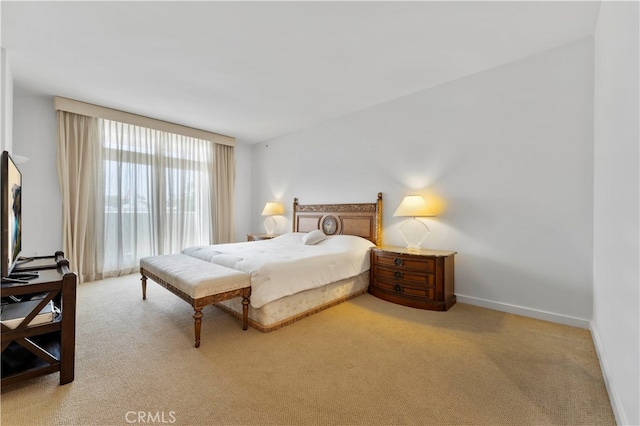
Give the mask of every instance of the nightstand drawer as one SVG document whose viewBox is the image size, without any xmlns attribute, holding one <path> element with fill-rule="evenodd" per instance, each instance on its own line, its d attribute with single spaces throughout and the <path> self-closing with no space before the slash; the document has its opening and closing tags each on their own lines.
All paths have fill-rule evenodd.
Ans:
<svg viewBox="0 0 640 426">
<path fill-rule="evenodd" d="M 405 269 L 405 268 L 412 269 L 417 269 L 426 272 L 433 272 L 435 269 L 435 259 L 426 257 L 414 256 L 408 256 L 388 254 L 384 254 L 374 253 L 374 263 L 381 266 L 388 266 Z"/>
<path fill-rule="evenodd" d="M 376 280 L 375 286 L 379 289 L 407 296 L 413 296 L 423 298 L 430 300 L 435 300 L 435 287 L 419 287 L 408 285 L 402 283 L 383 280 Z"/>
<path fill-rule="evenodd" d="M 428 273 L 420 273 L 420 271 L 412 271 L 397 269 L 376 268 L 375 273 L 377 279 L 392 279 L 398 281 L 399 283 L 405 281 L 412 282 L 428 286 L 435 286 L 435 275 Z"/>
</svg>

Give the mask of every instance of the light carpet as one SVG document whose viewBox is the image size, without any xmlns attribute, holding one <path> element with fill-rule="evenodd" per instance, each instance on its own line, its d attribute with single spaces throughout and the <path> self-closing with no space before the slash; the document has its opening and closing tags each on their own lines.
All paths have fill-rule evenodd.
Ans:
<svg viewBox="0 0 640 426">
<path fill-rule="evenodd" d="M 204 308 L 201 348 L 194 349 L 192 307 L 153 282 L 148 282 L 148 300 L 142 301 L 138 274 L 79 285 L 78 289 L 75 382 L 59 387 L 57 373 L 4 389 L 1 401 L 1 425 L 115 425 L 140 424 L 211 425 L 500 425 L 558 424 L 569 425 L 609 425 L 615 422 L 589 331 L 458 303 L 446 312 L 427 311 L 395 305 L 366 294 L 268 334 L 251 329 L 243 331 L 239 322 L 214 307 Z"/>
</svg>

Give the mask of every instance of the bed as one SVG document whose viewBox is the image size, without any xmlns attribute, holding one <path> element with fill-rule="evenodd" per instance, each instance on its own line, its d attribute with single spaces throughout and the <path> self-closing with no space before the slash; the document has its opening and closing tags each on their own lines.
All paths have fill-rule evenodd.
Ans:
<svg viewBox="0 0 640 426">
<path fill-rule="evenodd" d="M 382 194 L 379 193 L 374 203 L 301 205 L 295 197 L 293 204 L 292 232 L 267 240 L 186 248 L 182 253 L 206 261 L 251 274 L 251 302 L 248 321 L 250 326 L 262 332 L 269 332 L 365 293 L 369 285 L 370 247 L 381 244 L 382 206 Z M 218 308 L 241 320 L 243 310 L 241 299 L 237 298 L 216 303 Z"/>
</svg>

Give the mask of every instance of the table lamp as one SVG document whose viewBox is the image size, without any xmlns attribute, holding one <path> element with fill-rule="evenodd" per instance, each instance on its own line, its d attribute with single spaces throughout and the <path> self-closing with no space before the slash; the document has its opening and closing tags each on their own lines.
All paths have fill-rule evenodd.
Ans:
<svg viewBox="0 0 640 426">
<path fill-rule="evenodd" d="M 272 216 L 278 215 L 282 215 L 284 212 L 284 207 L 282 203 L 276 202 L 267 202 L 262 212 L 261 216 L 269 216 L 265 219 L 264 224 L 265 230 L 267 234 L 274 234 L 277 224 L 277 220 Z"/>
<path fill-rule="evenodd" d="M 426 224 L 415 217 L 425 217 L 434 216 L 423 197 L 418 195 L 405 196 L 393 216 L 406 217 L 411 217 L 405 221 L 399 226 L 399 231 L 406 243 L 408 249 L 418 250 L 426 237 L 430 231 Z"/>
</svg>

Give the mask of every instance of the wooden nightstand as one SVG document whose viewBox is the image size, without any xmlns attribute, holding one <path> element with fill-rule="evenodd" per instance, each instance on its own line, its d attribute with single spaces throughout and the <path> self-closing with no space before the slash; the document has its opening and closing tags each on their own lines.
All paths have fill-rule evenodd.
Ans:
<svg viewBox="0 0 640 426">
<path fill-rule="evenodd" d="M 247 234 L 247 241 L 255 241 L 272 239 L 273 238 L 279 236 L 279 234 L 274 234 L 254 233 L 250 233 L 252 234 Z"/>
<path fill-rule="evenodd" d="M 444 311 L 448 310 L 457 301 L 454 292 L 454 257 L 457 252 L 424 249 L 416 250 L 410 250 L 402 247 L 380 246 L 371 249 L 371 261 L 369 293 L 377 297 L 394 303 L 417 308 Z"/>
</svg>

